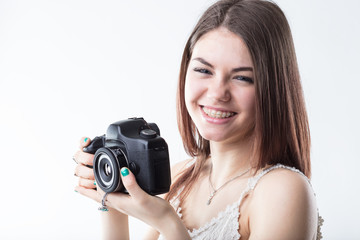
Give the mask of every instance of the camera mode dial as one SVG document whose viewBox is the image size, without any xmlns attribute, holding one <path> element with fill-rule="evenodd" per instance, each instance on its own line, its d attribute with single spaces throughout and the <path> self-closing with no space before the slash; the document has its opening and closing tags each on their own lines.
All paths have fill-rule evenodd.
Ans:
<svg viewBox="0 0 360 240">
<path fill-rule="evenodd" d="M 144 129 L 140 131 L 140 136 L 146 139 L 148 139 L 155 138 L 157 135 L 156 131 L 155 131 L 151 129 Z"/>
</svg>

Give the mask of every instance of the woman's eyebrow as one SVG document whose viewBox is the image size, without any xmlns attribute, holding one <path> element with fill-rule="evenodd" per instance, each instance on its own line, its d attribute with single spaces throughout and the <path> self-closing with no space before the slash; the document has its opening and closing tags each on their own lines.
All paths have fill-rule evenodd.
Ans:
<svg viewBox="0 0 360 240">
<path fill-rule="evenodd" d="M 202 58 L 198 57 L 199 58 L 195 58 L 192 60 L 196 60 L 205 65 L 209 66 L 210 68 L 214 68 L 213 65 L 212 65 Z"/>
<path fill-rule="evenodd" d="M 235 68 L 230 72 L 234 73 L 244 71 L 253 71 L 253 68 L 251 67 L 237 67 L 239 68 Z M 205 59 L 199 57 L 197 58 L 192 59 L 198 61 L 201 63 L 210 67 L 210 68 L 214 68 L 213 65 L 206 61 Z"/>
<path fill-rule="evenodd" d="M 251 71 L 252 73 L 253 69 L 252 67 L 238 67 L 240 68 L 236 68 L 232 69 L 232 73 L 234 73 L 244 71 Z"/>
</svg>

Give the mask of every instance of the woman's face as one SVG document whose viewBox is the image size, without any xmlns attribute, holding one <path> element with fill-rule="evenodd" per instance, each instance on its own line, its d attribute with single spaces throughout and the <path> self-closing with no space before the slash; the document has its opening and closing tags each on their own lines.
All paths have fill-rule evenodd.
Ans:
<svg viewBox="0 0 360 240">
<path fill-rule="evenodd" d="M 237 35 L 224 28 L 219 28 L 209 32 L 200 38 L 194 47 L 187 72 L 185 86 L 185 100 L 187 109 L 191 117 L 198 129 L 202 137 L 210 141 L 235 143 L 242 140 L 250 134 L 253 129 L 255 120 L 255 98 L 253 65 L 250 54 L 243 40 Z"/>
</svg>

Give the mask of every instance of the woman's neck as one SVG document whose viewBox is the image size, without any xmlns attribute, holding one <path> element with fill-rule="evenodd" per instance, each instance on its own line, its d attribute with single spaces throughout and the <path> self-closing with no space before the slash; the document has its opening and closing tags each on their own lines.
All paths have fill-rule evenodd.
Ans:
<svg viewBox="0 0 360 240">
<path fill-rule="evenodd" d="M 234 144 L 226 144 L 215 142 L 210 142 L 210 146 L 211 156 L 209 164 L 212 165 L 212 174 L 211 178 L 215 186 L 219 186 L 224 182 L 237 175 L 247 170 L 251 165 L 251 159 L 253 147 L 253 141 L 249 140 Z"/>
</svg>

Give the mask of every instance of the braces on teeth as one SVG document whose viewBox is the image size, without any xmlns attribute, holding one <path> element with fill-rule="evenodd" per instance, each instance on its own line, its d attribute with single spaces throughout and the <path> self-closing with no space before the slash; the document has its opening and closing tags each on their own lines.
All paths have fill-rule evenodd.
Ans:
<svg viewBox="0 0 360 240">
<path fill-rule="evenodd" d="M 203 111 L 209 116 L 215 118 L 227 118 L 232 116 L 236 113 L 226 112 L 218 111 L 205 108 L 206 107 L 203 107 Z"/>
</svg>

